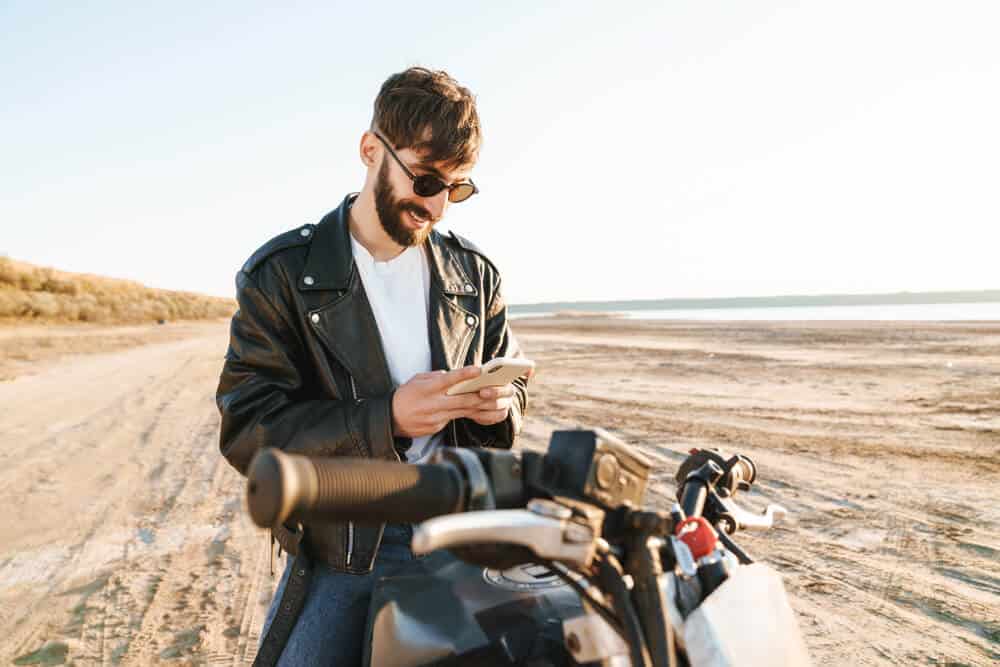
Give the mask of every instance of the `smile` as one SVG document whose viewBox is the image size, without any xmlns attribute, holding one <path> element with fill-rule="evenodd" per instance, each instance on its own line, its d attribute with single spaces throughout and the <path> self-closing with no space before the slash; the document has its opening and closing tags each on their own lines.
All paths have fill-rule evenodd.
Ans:
<svg viewBox="0 0 1000 667">
<path fill-rule="evenodd" d="M 430 223 L 430 219 L 426 217 L 411 210 L 407 210 L 406 212 L 414 223 L 421 227 Z"/>
</svg>

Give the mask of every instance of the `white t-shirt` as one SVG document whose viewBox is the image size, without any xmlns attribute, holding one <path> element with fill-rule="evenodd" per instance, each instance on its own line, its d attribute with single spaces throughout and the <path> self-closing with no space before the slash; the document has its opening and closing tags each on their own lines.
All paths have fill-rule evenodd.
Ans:
<svg viewBox="0 0 1000 667">
<path fill-rule="evenodd" d="M 409 247 L 396 257 L 386 262 L 375 261 L 371 254 L 351 235 L 353 255 L 379 330 L 392 381 L 397 388 L 418 373 L 431 371 L 431 356 L 428 325 L 430 270 L 426 256 L 421 247 Z M 414 463 L 424 462 L 442 443 L 444 435 L 440 432 L 432 436 L 415 437 L 406 453 L 407 462 Z"/>
</svg>

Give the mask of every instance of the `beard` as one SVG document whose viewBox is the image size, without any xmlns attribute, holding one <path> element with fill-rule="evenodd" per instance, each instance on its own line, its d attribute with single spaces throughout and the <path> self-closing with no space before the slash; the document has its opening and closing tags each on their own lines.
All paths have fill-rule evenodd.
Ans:
<svg viewBox="0 0 1000 667">
<path fill-rule="evenodd" d="M 423 228 L 415 230 L 408 227 L 403 221 L 404 212 L 411 211 L 423 219 L 430 221 L 432 217 L 427 210 L 414 203 L 401 200 L 395 196 L 392 187 L 388 179 L 388 157 L 386 157 L 379 170 L 373 190 L 376 213 L 382 228 L 391 239 L 399 245 L 405 248 L 422 244 L 429 236 L 433 225 L 429 223 Z"/>
</svg>

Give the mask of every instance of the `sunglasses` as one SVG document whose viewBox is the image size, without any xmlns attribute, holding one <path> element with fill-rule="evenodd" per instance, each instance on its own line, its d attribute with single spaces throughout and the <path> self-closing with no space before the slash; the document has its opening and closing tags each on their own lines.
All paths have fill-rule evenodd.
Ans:
<svg viewBox="0 0 1000 667">
<path fill-rule="evenodd" d="M 374 135 L 381 141 L 388 151 L 413 183 L 413 190 L 416 195 L 423 197 L 433 197 L 443 190 L 448 189 L 448 200 L 453 203 L 463 202 L 473 195 L 479 192 L 478 188 L 471 180 L 455 183 L 448 185 L 437 177 L 431 174 L 414 175 L 401 160 L 392 148 L 388 141 L 376 132 Z"/>
</svg>

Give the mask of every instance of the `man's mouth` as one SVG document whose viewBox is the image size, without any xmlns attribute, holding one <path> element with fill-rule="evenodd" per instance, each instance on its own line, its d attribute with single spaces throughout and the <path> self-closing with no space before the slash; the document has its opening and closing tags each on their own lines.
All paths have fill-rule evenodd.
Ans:
<svg viewBox="0 0 1000 667">
<path fill-rule="evenodd" d="M 420 229 L 431 222 L 431 217 L 424 212 L 418 212 L 412 209 L 407 209 L 406 212 L 414 226 Z"/>
</svg>

